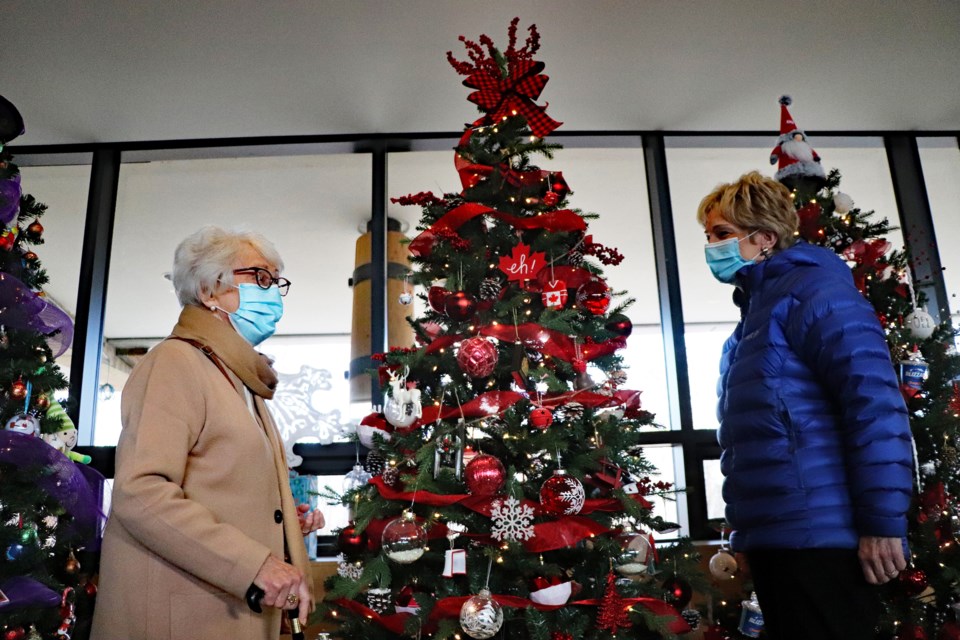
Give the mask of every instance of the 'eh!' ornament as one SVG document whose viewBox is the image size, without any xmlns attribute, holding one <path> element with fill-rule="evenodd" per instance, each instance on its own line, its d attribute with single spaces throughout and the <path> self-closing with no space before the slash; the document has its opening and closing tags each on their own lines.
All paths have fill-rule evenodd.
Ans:
<svg viewBox="0 0 960 640">
<path fill-rule="evenodd" d="M 925 340 L 931 337 L 935 330 L 936 324 L 932 316 L 927 312 L 925 308 L 917 308 L 904 318 L 904 323 L 911 336 L 919 340 Z"/>
<path fill-rule="evenodd" d="M 558 309 L 563 308 L 567 301 L 568 293 L 566 283 L 562 280 L 554 280 L 546 284 L 543 289 L 541 295 L 543 306 L 549 309 Z"/>
</svg>

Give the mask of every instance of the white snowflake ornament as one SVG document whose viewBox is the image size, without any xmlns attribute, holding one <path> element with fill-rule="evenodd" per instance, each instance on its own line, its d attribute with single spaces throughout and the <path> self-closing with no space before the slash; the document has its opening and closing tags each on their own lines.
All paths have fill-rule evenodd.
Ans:
<svg viewBox="0 0 960 640">
<path fill-rule="evenodd" d="M 493 502 L 491 516 L 494 523 L 491 534 L 496 540 L 523 541 L 534 537 L 535 533 L 532 523 L 534 512 L 530 506 L 522 504 L 519 500 L 511 496 L 505 499 Z"/>
<path fill-rule="evenodd" d="M 340 577 L 353 580 L 359 580 L 363 573 L 363 565 L 359 562 L 351 562 L 347 560 L 343 554 L 338 556 L 338 561 L 337 572 Z"/>
</svg>

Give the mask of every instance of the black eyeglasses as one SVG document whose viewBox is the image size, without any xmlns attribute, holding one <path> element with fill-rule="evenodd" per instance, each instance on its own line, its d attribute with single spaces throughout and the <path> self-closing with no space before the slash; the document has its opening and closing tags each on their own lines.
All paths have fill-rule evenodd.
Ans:
<svg viewBox="0 0 960 640">
<path fill-rule="evenodd" d="M 270 271 L 264 268 L 258 267 L 249 267 L 233 270 L 233 274 L 237 274 L 246 273 L 254 275 L 257 285 L 262 289 L 268 289 L 275 284 L 277 285 L 281 296 L 286 296 L 292 283 L 288 279 L 281 277 L 274 277 Z"/>
</svg>

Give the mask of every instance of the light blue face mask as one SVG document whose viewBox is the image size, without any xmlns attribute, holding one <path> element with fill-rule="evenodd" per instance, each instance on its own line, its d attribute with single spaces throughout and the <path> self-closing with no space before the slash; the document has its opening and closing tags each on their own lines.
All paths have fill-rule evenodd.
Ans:
<svg viewBox="0 0 960 640">
<path fill-rule="evenodd" d="M 264 289 L 255 284 L 243 283 L 237 286 L 240 301 L 237 311 L 228 314 L 231 323 L 239 334 L 253 346 L 257 346 L 275 333 L 276 326 L 283 314 L 283 304 L 279 288 L 275 285 Z"/>
<path fill-rule="evenodd" d="M 744 259 L 741 254 L 739 244 L 756 233 L 756 230 L 741 238 L 733 238 L 705 245 L 705 255 L 707 264 L 716 279 L 721 282 L 729 284 L 734 282 L 735 276 L 743 267 L 755 264 L 755 259 L 751 260 Z"/>
</svg>

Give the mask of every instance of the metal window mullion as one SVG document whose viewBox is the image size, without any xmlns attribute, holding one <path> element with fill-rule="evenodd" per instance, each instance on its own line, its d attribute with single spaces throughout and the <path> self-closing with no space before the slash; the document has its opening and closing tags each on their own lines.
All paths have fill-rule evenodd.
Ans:
<svg viewBox="0 0 960 640">
<path fill-rule="evenodd" d="M 121 156 L 118 149 L 106 148 L 94 151 L 91 169 L 91 175 L 81 259 L 71 364 L 69 414 L 78 427 L 78 445 L 89 445 L 93 443 L 96 415 L 97 394 L 103 341 L 104 318 Z"/>
</svg>

